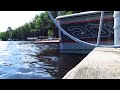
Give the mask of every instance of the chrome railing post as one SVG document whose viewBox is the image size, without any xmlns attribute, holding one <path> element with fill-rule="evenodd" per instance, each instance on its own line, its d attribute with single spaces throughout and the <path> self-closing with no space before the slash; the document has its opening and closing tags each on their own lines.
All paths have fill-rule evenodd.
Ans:
<svg viewBox="0 0 120 90">
<path fill-rule="evenodd" d="M 120 11 L 114 11 L 114 46 L 120 45 Z"/>
</svg>

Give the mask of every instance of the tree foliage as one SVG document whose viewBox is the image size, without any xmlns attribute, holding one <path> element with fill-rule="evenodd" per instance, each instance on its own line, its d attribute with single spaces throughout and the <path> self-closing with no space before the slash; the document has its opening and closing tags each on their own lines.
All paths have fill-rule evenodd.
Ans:
<svg viewBox="0 0 120 90">
<path fill-rule="evenodd" d="M 54 34 L 52 30 L 48 30 L 48 36 L 53 36 Z"/>
</svg>

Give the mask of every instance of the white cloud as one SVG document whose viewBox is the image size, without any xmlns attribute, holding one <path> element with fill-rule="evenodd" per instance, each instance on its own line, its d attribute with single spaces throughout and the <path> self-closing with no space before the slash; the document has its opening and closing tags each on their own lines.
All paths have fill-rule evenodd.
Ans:
<svg viewBox="0 0 120 90">
<path fill-rule="evenodd" d="M 6 31 L 8 26 L 9 26 L 13 27 L 11 28 L 14 29 L 26 23 L 27 22 L 28 22 L 34 18 L 36 14 L 37 15 L 38 15 L 42 12 L 45 12 L 43 11 L 0 11 L 0 32 Z"/>
</svg>

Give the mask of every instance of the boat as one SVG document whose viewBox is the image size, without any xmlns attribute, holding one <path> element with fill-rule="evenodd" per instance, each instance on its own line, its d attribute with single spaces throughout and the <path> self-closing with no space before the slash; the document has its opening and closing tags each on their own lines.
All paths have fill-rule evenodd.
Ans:
<svg viewBox="0 0 120 90">
<path fill-rule="evenodd" d="M 99 27 L 101 12 L 99 11 L 86 11 L 88 12 L 84 12 L 73 14 L 61 16 L 56 17 L 56 20 L 59 25 L 60 26 L 68 33 L 74 37 L 80 40 L 90 43 L 95 44 L 97 43 L 97 39 L 98 35 Z M 59 30 L 60 46 L 60 52 L 63 53 L 71 53 L 86 54 L 90 53 L 95 47 L 96 46 L 93 46 L 81 43 L 82 42 L 77 42 L 72 39 Z M 105 11 L 102 25 L 102 29 L 100 39 L 100 45 L 113 45 L 114 43 L 114 32 L 113 27 L 114 23 L 113 12 L 111 11 Z"/>
</svg>

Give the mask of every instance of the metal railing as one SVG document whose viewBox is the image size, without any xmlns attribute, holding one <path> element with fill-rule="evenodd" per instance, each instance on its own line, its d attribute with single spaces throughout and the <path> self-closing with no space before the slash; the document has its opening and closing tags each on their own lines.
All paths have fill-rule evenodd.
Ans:
<svg viewBox="0 0 120 90">
<path fill-rule="evenodd" d="M 65 31 L 56 21 L 53 17 L 50 11 L 48 11 L 48 13 L 53 22 L 60 31 L 64 33 L 63 34 L 67 36 L 73 40 L 77 42 L 83 43 L 83 44 L 92 46 L 97 47 L 107 47 L 116 48 L 120 48 L 120 45 L 99 45 L 100 41 L 100 39 L 102 28 L 103 19 L 104 15 L 104 11 L 101 11 L 101 14 L 100 21 L 98 34 L 97 43 L 95 44 L 89 43 L 76 38 Z"/>
</svg>

